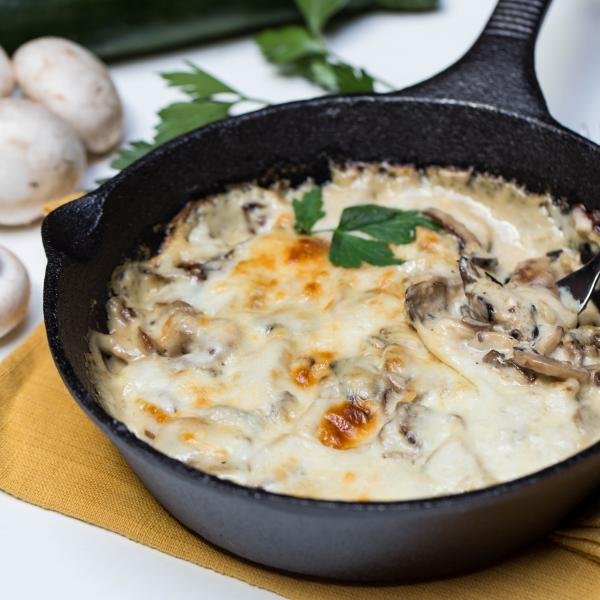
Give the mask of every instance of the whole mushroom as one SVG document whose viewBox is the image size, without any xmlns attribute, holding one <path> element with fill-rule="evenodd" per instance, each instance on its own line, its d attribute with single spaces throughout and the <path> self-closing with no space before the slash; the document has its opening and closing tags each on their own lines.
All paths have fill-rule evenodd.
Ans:
<svg viewBox="0 0 600 600">
<path fill-rule="evenodd" d="M 55 37 L 42 37 L 26 43 L 17 50 L 13 57 L 13 66 L 16 79 L 25 96 L 42 104 L 73 126 L 91 153 L 103 153 L 113 148 L 120 141 L 122 134 L 122 107 L 119 97 L 105 65 L 86 49 L 71 41 Z"/>
<path fill-rule="evenodd" d="M 48 200 L 66 195 L 75 189 L 85 168 L 86 157 L 84 148 L 76 133 L 71 126 L 42 106 L 25 99 L 15 98 L 2 98 L 0 105 L 0 225 L 17 225 L 31 222 L 41 215 L 42 205 Z"/>
<path fill-rule="evenodd" d="M 14 85 L 14 78 L 11 64 L 9 59 L 2 47 L 0 45 L 0 98 L 8 95 L 12 92 Z"/>
<path fill-rule="evenodd" d="M 27 312 L 30 294 L 30 282 L 26 269 L 20 260 L 7 248 L 0 246 L 0 339 L 15 328 L 24 318 Z"/>
</svg>

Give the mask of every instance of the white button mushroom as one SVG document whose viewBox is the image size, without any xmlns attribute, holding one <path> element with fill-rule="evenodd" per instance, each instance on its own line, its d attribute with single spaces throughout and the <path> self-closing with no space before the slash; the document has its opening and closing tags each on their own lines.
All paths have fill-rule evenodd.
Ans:
<svg viewBox="0 0 600 600">
<path fill-rule="evenodd" d="M 73 191 L 77 185 L 85 168 L 86 157 L 84 148 L 78 136 L 71 126 L 42 106 L 25 99 L 13 98 L 0 99 L 0 225 L 15 225 L 29 223 L 40 216 L 45 202 L 65 195 Z"/>
<path fill-rule="evenodd" d="M 54 37 L 43 37 L 28 42 L 20 47 L 13 56 L 13 66 L 16 79 L 24 94 L 42 104 L 71 124 L 78 133 L 89 151 L 95 153 L 103 153 L 111 149 L 120 141 L 122 134 L 122 106 L 118 95 L 105 65 L 86 49 L 68 40 Z"/>
<path fill-rule="evenodd" d="M 0 97 L 10 94 L 14 86 L 14 80 L 11 63 L 3 48 L 0 45 Z"/>
<path fill-rule="evenodd" d="M 23 263 L 7 248 L 0 246 L 0 338 L 10 332 L 23 320 L 27 312 L 30 294 L 30 283 L 28 275 Z"/>
</svg>

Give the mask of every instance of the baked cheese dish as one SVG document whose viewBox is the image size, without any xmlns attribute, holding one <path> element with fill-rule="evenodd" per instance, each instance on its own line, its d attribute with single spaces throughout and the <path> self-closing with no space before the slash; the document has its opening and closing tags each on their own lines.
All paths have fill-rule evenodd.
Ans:
<svg viewBox="0 0 600 600">
<path fill-rule="evenodd" d="M 332 169 L 331 180 L 320 187 L 309 181 L 298 188 L 282 182 L 268 189 L 255 184 L 237 185 L 220 194 L 189 203 L 172 221 L 159 252 L 147 260 L 127 261 L 114 272 L 107 308 L 107 331 L 90 333 L 90 362 L 100 401 L 110 414 L 152 447 L 191 466 L 239 484 L 302 497 L 356 501 L 392 501 L 457 493 L 517 478 L 567 458 L 600 439 L 600 313 L 591 305 L 578 316 L 576 304 L 555 282 L 582 265 L 582 256 L 598 250 L 599 237 L 592 214 L 492 177 L 466 171 L 373 164 L 352 164 Z"/>
</svg>

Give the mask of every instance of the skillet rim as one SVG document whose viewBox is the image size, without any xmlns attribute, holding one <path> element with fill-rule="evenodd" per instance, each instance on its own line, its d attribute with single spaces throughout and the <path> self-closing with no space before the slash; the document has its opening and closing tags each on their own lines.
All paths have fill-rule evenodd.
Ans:
<svg viewBox="0 0 600 600">
<path fill-rule="evenodd" d="M 113 436 L 161 468 L 169 469 L 177 476 L 195 485 L 201 484 L 251 500 L 268 502 L 280 506 L 316 510 L 379 513 L 431 510 L 459 504 L 476 502 L 511 494 L 521 488 L 560 473 L 594 455 L 600 455 L 600 440 L 563 460 L 515 479 L 468 491 L 425 498 L 383 501 L 364 501 L 330 500 L 290 495 L 269 491 L 264 488 L 245 486 L 192 467 L 157 450 L 131 432 L 125 424 L 113 418 L 83 385 L 65 354 L 56 313 L 58 294 L 58 281 L 65 253 L 53 244 L 54 233 L 51 229 L 52 222 L 74 211 L 74 206 L 65 205 L 50 213 L 42 222 L 42 238 L 47 259 L 43 293 L 43 310 L 47 339 L 57 370 L 73 398 L 82 409 L 113 443 Z M 132 177 L 148 163 L 156 162 L 193 138 L 210 134 L 214 131 L 225 131 L 236 124 L 274 114 L 308 107 L 338 109 L 363 102 L 420 104 L 458 107 L 487 114 L 501 115 L 573 140 L 588 150 L 600 153 L 600 147 L 590 140 L 563 126 L 549 115 L 544 119 L 501 108 L 490 104 L 457 100 L 449 98 L 431 98 L 412 88 L 409 93 L 395 92 L 388 94 L 349 94 L 328 96 L 277 104 L 212 123 L 181 135 L 155 149 L 73 204 L 81 206 L 80 202 L 87 200 L 93 204 L 82 208 L 98 210 L 98 214 L 90 229 L 94 230 L 102 222 L 104 205 L 113 189 L 124 179 Z"/>
</svg>

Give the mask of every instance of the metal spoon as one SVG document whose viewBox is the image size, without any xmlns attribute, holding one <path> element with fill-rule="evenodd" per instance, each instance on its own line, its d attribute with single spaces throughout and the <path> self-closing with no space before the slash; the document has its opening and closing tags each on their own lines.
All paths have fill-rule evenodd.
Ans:
<svg viewBox="0 0 600 600">
<path fill-rule="evenodd" d="M 567 290 L 571 295 L 579 304 L 578 313 L 582 312 L 588 303 L 600 277 L 600 253 L 597 253 L 592 259 L 579 269 L 566 276 L 557 282 L 558 287 Z"/>
</svg>

